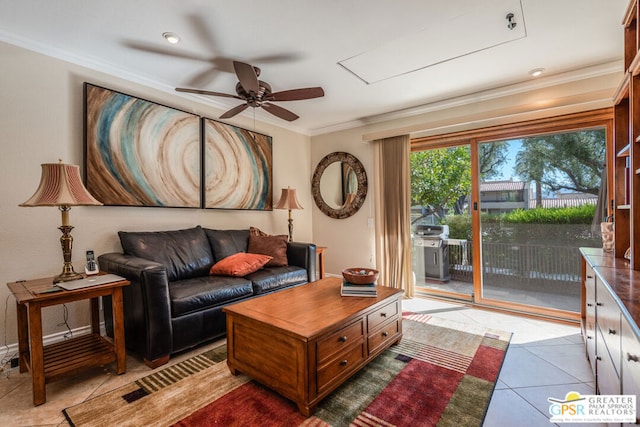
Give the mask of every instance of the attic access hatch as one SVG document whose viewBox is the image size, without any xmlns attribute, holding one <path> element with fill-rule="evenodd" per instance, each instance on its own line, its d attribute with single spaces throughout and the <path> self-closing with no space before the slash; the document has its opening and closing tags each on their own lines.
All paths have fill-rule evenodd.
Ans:
<svg viewBox="0 0 640 427">
<path fill-rule="evenodd" d="M 428 26 L 416 32 L 399 37 L 370 50 L 339 62 L 340 65 L 368 84 L 370 84 L 419 70 L 463 56 L 526 37 L 523 12 L 520 0 L 484 0 L 480 2 L 465 0 L 447 0 L 445 8 L 433 8 L 425 19 Z M 514 14 L 511 19 L 506 18 L 508 14 Z"/>
</svg>

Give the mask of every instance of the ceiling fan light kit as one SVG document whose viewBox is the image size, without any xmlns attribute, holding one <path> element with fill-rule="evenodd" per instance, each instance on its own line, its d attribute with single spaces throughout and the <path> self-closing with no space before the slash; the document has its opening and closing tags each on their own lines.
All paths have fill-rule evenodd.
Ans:
<svg viewBox="0 0 640 427">
<path fill-rule="evenodd" d="M 176 88 L 175 90 L 181 92 L 191 93 L 239 99 L 246 102 L 225 112 L 220 118 L 231 118 L 249 107 L 256 108 L 262 108 L 266 111 L 284 120 L 291 121 L 295 120 L 300 117 L 289 110 L 272 103 L 274 102 L 303 100 L 316 98 L 324 96 L 324 90 L 320 87 L 313 87 L 294 89 L 276 92 L 272 92 L 271 86 L 267 83 L 257 78 L 261 72 L 260 68 L 251 65 L 240 61 L 233 61 L 234 70 L 238 79 L 235 90 L 237 95 L 223 93 L 198 89 L 186 88 Z"/>
<path fill-rule="evenodd" d="M 165 32 L 162 35 L 163 37 L 168 43 L 172 44 L 176 44 L 180 42 L 180 38 L 177 34 L 170 32 Z"/>
</svg>

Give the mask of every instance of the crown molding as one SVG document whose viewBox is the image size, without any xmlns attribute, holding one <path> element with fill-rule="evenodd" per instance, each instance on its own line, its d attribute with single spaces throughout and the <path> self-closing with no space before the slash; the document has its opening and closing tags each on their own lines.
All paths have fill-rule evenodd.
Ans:
<svg viewBox="0 0 640 427">
<path fill-rule="evenodd" d="M 620 59 L 580 69 L 534 79 L 519 83 L 467 94 L 460 96 L 433 102 L 414 107 L 371 116 L 355 121 L 347 122 L 336 125 L 312 130 L 312 136 L 349 129 L 351 128 L 413 117 L 419 115 L 441 110 L 515 95 L 554 86 L 606 75 L 619 73 L 621 76 L 624 70 L 623 61 Z"/>
</svg>

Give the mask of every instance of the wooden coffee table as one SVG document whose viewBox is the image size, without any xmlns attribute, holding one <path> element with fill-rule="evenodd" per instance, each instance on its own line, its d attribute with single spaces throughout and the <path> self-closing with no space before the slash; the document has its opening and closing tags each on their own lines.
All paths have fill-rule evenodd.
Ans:
<svg viewBox="0 0 640 427">
<path fill-rule="evenodd" d="M 228 367 L 234 375 L 241 372 L 295 402 L 303 415 L 309 416 L 321 400 L 388 347 L 399 342 L 402 336 L 401 297 L 403 292 L 399 289 L 377 286 L 378 297 L 341 297 L 340 292 L 341 278 L 326 278 L 311 283 L 235 304 L 226 307 L 227 323 Z"/>
</svg>

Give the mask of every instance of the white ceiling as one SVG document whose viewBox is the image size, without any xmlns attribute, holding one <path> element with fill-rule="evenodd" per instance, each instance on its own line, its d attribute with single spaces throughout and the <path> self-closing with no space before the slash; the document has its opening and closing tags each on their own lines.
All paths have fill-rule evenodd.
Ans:
<svg viewBox="0 0 640 427">
<path fill-rule="evenodd" d="M 271 84 L 274 91 L 321 85 L 327 94 L 323 98 L 278 103 L 301 117 L 290 124 L 257 109 L 256 118 L 313 135 L 370 121 L 385 114 L 508 85 L 528 84 L 530 69 L 545 68 L 545 77 L 587 68 L 605 73 L 621 67 L 623 32 L 621 22 L 629 0 L 274 0 L 270 1 L 250 0 L 0 0 L 0 40 L 167 91 L 177 87 L 194 87 L 232 94 L 237 80 L 231 69 L 231 59 L 247 62 L 262 68 L 261 79 Z M 240 103 L 235 99 L 179 94 L 226 110 Z M 182 38 L 178 45 L 169 45 L 161 36 L 169 30 Z M 514 13 L 515 29 L 507 29 L 507 13 Z M 251 108 L 240 114 L 253 114 Z"/>
</svg>

